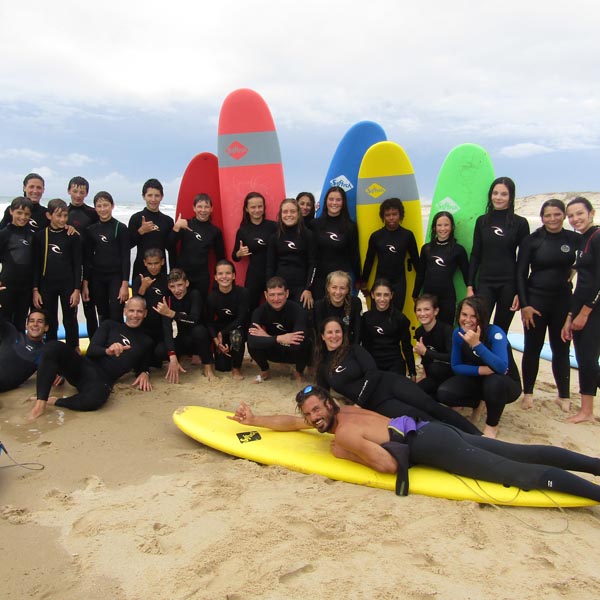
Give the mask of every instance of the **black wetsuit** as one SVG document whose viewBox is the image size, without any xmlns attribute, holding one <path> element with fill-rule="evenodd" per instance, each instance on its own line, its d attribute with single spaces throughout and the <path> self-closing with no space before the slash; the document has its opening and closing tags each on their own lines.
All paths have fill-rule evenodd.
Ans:
<svg viewBox="0 0 600 600">
<path fill-rule="evenodd" d="M 155 280 L 147 289 L 144 294 L 140 294 L 140 288 L 141 284 L 140 275 L 136 276 L 132 283 L 132 292 L 133 296 L 140 295 L 146 299 L 147 315 L 142 324 L 143 331 L 151 337 L 156 346 L 164 341 L 164 330 L 166 317 L 161 316 L 154 308 L 169 295 L 168 283 L 166 274 L 162 272 L 155 277 L 150 276 L 147 270 L 144 268 L 141 274 L 145 277 L 150 277 Z M 153 366 L 161 367 L 161 360 L 154 360 Z"/>
<path fill-rule="evenodd" d="M 109 318 L 116 321 L 122 321 L 123 304 L 118 301 L 118 294 L 123 281 L 129 281 L 130 267 L 130 246 L 129 231 L 124 224 L 111 217 L 108 221 L 104 222 L 99 221 L 88 228 L 84 245 L 84 280 L 89 282 L 90 294 L 97 309 L 100 322 Z"/>
<path fill-rule="evenodd" d="M 422 339 L 423 344 L 428 348 L 425 353 L 421 358 L 421 363 L 425 372 L 425 378 L 418 382 L 419 387 L 433 397 L 437 398 L 437 389 L 442 382 L 453 376 L 453 372 L 450 364 L 451 358 L 453 328 L 447 323 L 437 320 L 435 325 L 430 331 L 426 331 L 422 325 L 416 330 L 414 338 L 418 341 Z"/>
<path fill-rule="evenodd" d="M 410 322 L 406 316 L 393 305 L 387 311 L 380 311 L 375 308 L 364 313 L 362 317 L 361 332 L 362 344 L 374 359 L 378 369 L 393 372 L 403 376 L 407 375 L 407 367 L 409 376 L 416 376 L 416 367 L 411 339 Z"/>
<path fill-rule="evenodd" d="M 530 232 L 528 221 L 519 215 L 511 214 L 506 210 L 493 210 L 488 214 L 478 217 L 475 227 L 469 269 L 469 285 L 475 288 L 477 294 L 487 299 L 490 312 L 495 308 L 494 324 L 499 326 L 504 332 L 508 331 L 514 314 L 510 309 L 517 291 L 516 274 L 516 261 L 517 249 L 522 241 Z"/>
<path fill-rule="evenodd" d="M 141 211 L 133 214 L 130 218 L 128 225 L 131 247 L 137 247 L 137 252 L 132 271 L 132 282 L 144 269 L 143 259 L 145 251 L 152 248 L 157 248 L 165 252 L 165 265 L 162 270 L 166 272 L 170 258 L 172 263 L 172 253 L 174 241 L 174 234 L 173 230 L 174 222 L 172 218 L 161 212 L 153 212 L 145 208 Z M 155 230 L 141 236 L 138 231 L 142 224 L 142 217 L 147 221 L 153 221 Z"/>
<path fill-rule="evenodd" d="M 486 339 L 472 349 L 464 342 L 459 333 L 465 333 L 458 327 L 453 333 L 452 342 L 451 365 L 455 375 L 441 384 L 437 392 L 437 400 L 449 406 L 471 406 L 476 408 L 482 399 L 486 404 L 487 408 L 486 424 L 493 427 L 497 426 L 506 404 L 513 402 L 518 398 L 522 390 L 519 373 L 513 357 L 511 348 L 504 332 L 497 326 L 489 324 Z M 488 366 L 495 372 L 490 375 L 479 375 L 479 366 Z"/>
<path fill-rule="evenodd" d="M 209 294 L 207 302 L 207 326 L 211 340 L 215 338 L 220 332 L 223 344 L 229 346 L 231 358 L 215 351 L 215 368 L 220 371 L 230 371 L 232 367 L 237 369 L 241 367 L 243 359 L 247 334 L 249 314 L 248 295 L 248 289 L 234 285 L 229 293 L 223 293 L 217 288 Z M 235 331 L 233 338 L 238 337 L 236 343 L 232 345 L 231 334 Z"/>
<path fill-rule="evenodd" d="M 55 230 L 49 227 L 34 234 L 34 268 L 33 287 L 38 289 L 42 297 L 43 307 L 47 314 L 49 328 L 45 338 L 49 341 L 57 339 L 58 317 L 58 303 L 60 298 L 66 343 L 76 349 L 79 344 L 79 336 L 77 318 L 77 306 L 70 307 L 70 298 L 73 292 L 81 289 L 82 273 L 82 249 L 80 235 L 74 234 L 69 236 L 66 229 Z"/>
<path fill-rule="evenodd" d="M 221 230 L 209 221 L 203 222 L 194 217 L 188 220 L 188 226 L 192 231 L 181 229 L 174 237 L 181 245 L 177 255 L 176 266 L 184 270 L 190 283 L 190 288 L 199 290 L 203 301 L 206 302 L 210 284 L 212 278 L 209 272 L 209 254 L 212 249 L 216 261 L 223 259 L 225 255 L 223 237 Z"/>
<path fill-rule="evenodd" d="M 340 307 L 333 306 L 326 297 L 315 302 L 314 309 L 314 323 L 318 331 L 320 325 L 325 319 L 333 317 L 339 318 L 342 322 L 350 343 L 360 344 L 361 338 L 361 319 L 362 303 L 356 296 L 350 296 L 350 310 L 348 316 L 346 313 L 346 307 L 345 303 Z"/>
<path fill-rule="evenodd" d="M 539 359 L 547 329 L 552 352 L 552 370 L 560 398 L 570 398 L 570 375 L 569 342 L 562 342 L 561 331 L 569 310 L 572 286 L 570 281 L 571 271 L 581 239 L 578 234 L 564 229 L 557 233 L 550 233 L 542 227 L 524 239 L 520 245 L 517 266 L 517 285 L 521 309 L 530 305 L 542 314 L 533 316 L 534 324 L 524 331 L 524 350 L 522 360 L 523 390 L 525 394 L 532 394 L 538 373 Z"/>
<path fill-rule="evenodd" d="M 573 331 L 573 338 L 578 366 L 579 381 L 581 394 L 595 396 L 598 376 L 598 361 L 600 353 L 600 311 L 598 304 L 600 297 L 600 228 L 592 225 L 581 237 L 580 248 L 575 266 L 577 273 L 577 283 L 572 297 L 571 310 L 574 319 L 584 305 L 592 309 L 584 328 L 578 331 Z"/>
<path fill-rule="evenodd" d="M 34 232 L 42 230 L 49 225 L 49 221 L 46 215 L 47 209 L 48 208 L 38 203 L 32 203 L 31 216 L 29 222 L 30 227 Z M 0 223 L 0 229 L 2 229 L 12 222 L 12 216 L 10 213 L 10 206 L 8 206 L 5 211 L 2 221 Z"/>
<path fill-rule="evenodd" d="M 316 266 L 316 247 L 313 233 L 305 227 L 299 235 L 297 226 L 284 228 L 283 234 L 276 233 L 269 238 L 267 256 L 267 269 L 266 274 L 267 280 L 276 275 L 282 277 L 288 285 L 290 299 L 296 302 L 300 302 L 300 296 L 306 290 L 312 290 Z"/>
<path fill-rule="evenodd" d="M 32 303 L 32 296 L 34 260 L 33 251 L 33 232 L 29 225 L 21 227 L 9 223 L 4 229 L 0 230 L 0 261 L 2 268 L 0 275 L 0 280 L 7 289 L 0 292 L 0 314 L 15 325 L 19 331 L 25 332 L 25 328 L 28 311 Z"/>
<path fill-rule="evenodd" d="M 478 429 L 466 419 L 451 409 L 439 404 L 424 392 L 411 380 L 393 373 L 379 370 L 370 354 L 361 346 L 350 346 L 346 355 L 336 364 L 331 364 L 335 354 L 329 352 L 326 359 L 319 364 L 317 371 L 317 384 L 327 389 L 332 388 L 352 402 L 391 418 L 406 414 L 415 419 L 426 420 L 439 420 L 456 426 L 469 433 L 479 434 Z"/>
<path fill-rule="evenodd" d="M 32 341 L 25 333 L 18 331 L 13 324 L 0 317 L 0 392 L 11 390 L 16 388 L 26 381 L 37 369 L 43 345 L 43 341 Z"/>
<path fill-rule="evenodd" d="M 338 270 L 349 273 L 354 281 L 360 276 L 360 259 L 358 239 L 358 230 L 356 224 L 350 220 L 345 226 L 341 216 L 332 217 L 324 215 L 314 220 L 311 225 L 317 248 L 317 256 L 315 280 L 313 287 L 313 295 L 316 301 L 325 297 L 326 291 L 326 278 L 329 273 Z"/>
<path fill-rule="evenodd" d="M 544 445 L 520 445 L 469 434 L 442 423 L 432 422 L 421 427 L 410 437 L 409 456 L 411 464 L 429 466 L 461 476 L 488 481 L 529 490 L 535 489 L 566 493 L 591 499 L 600 502 L 600 486 L 568 472 L 572 470 L 600 475 L 600 460 L 562 448 Z"/>
<path fill-rule="evenodd" d="M 167 360 L 169 352 L 175 352 L 178 357 L 184 354 L 199 355 L 204 365 L 213 364 L 213 358 L 210 348 L 210 341 L 207 329 L 201 321 L 203 303 L 199 290 L 191 289 L 179 300 L 170 294 L 166 299 L 169 306 L 176 313 L 174 317 L 162 317 L 163 335 L 163 341 L 156 346 L 155 355 L 157 361 Z M 173 331 L 173 321 L 177 328 L 177 336 Z"/>
<path fill-rule="evenodd" d="M 361 280 L 367 283 L 376 257 L 378 261 L 375 279 L 384 278 L 391 283 L 394 294 L 393 304 L 401 311 L 403 311 L 406 293 L 406 269 L 415 270 L 418 274 L 420 267 L 420 263 L 417 245 L 414 235 L 411 231 L 400 226 L 395 231 L 390 231 L 384 227 L 374 232 L 370 237 Z"/>
<path fill-rule="evenodd" d="M 78 393 L 72 396 L 58 399 L 55 405 L 79 411 L 93 411 L 101 407 L 109 397 L 113 384 L 123 375 L 132 370 L 138 375 L 149 369 L 150 355 L 152 351 L 152 340 L 142 332 L 140 328 L 130 328 L 124 323 L 118 323 L 108 320 L 101 323 L 96 333 L 91 340 L 85 357 L 81 356 L 71 347 L 56 341 L 48 343 L 44 347 L 38 369 L 37 382 L 37 399 L 47 400 L 53 382 L 58 372 L 64 376 L 71 385 L 77 388 Z M 113 342 L 131 346 L 118 357 L 106 355 L 106 350 Z"/>
<path fill-rule="evenodd" d="M 255 323 L 264 328 L 269 337 L 248 335 L 248 349 L 251 356 L 258 365 L 261 371 L 267 371 L 269 367 L 269 361 L 290 364 L 294 364 L 297 372 L 302 373 L 307 365 L 309 348 L 306 337 L 302 343 L 298 345 L 285 346 L 278 343 L 276 337 L 284 334 L 302 331 L 306 333 L 306 313 L 300 305 L 292 301 L 288 300 L 281 310 L 277 311 L 268 304 L 264 304 L 256 308 L 251 316 L 250 323 L 252 327 Z"/>
<path fill-rule="evenodd" d="M 232 254 L 232 260 L 239 263 L 242 259 L 236 255 L 241 243 L 249 249 L 250 254 L 244 285 L 248 292 L 248 297 L 250 314 L 260 304 L 266 286 L 267 254 L 267 247 L 269 239 L 277 231 L 277 224 L 273 221 L 264 219 L 257 226 L 251 223 L 243 224 L 237 232 Z M 243 282 L 238 282 L 241 286 Z"/>
<path fill-rule="evenodd" d="M 453 282 L 454 273 L 459 269 L 466 285 L 468 280 L 468 260 L 466 250 L 459 244 L 434 240 L 424 245 L 421 250 L 420 259 L 421 268 L 416 277 L 413 292 L 413 299 L 424 293 L 433 294 L 437 296 L 439 311 L 436 319 L 454 326 L 456 307 L 456 294 Z"/>
<path fill-rule="evenodd" d="M 98 222 L 99 218 L 94 208 L 84 204 L 77 206 L 70 204 L 68 208 L 68 219 L 67 223 L 75 228 L 81 236 L 82 241 L 82 245 L 85 249 L 87 234 L 87 228 L 93 224 Z M 82 301 L 83 309 L 86 321 L 88 338 L 91 338 L 95 332 L 98 326 L 98 322 L 95 303 L 90 285 L 90 301 Z"/>
</svg>

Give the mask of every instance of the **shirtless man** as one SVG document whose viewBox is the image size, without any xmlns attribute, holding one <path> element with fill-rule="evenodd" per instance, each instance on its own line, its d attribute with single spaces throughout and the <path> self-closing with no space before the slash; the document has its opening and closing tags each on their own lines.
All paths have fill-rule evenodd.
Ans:
<svg viewBox="0 0 600 600">
<path fill-rule="evenodd" d="M 466 433 L 440 422 L 416 422 L 409 417 L 389 418 L 356 406 L 338 406 L 325 389 L 315 386 L 308 386 L 296 395 L 296 404 L 303 417 L 288 415 L 258 416 L 243 402 L 231 418 L 245 425 L 265 427 L 278 431 L 292 431 L 313 428 L 322 433 L 328 432 L 335 435 L 330 448 L 334 456 L 363 464 L 381 472 L 398 473 L 397 494 L 408 494 L 408 466 L 417 464 L 434 467 L 459 475 L 522 488 L 558 491 L 592 499 L 600 503 L 600 486 L 566 471 L 573 470 L 600 475 L 600 459 L 552 446 L 512 444 Z"/>
</svg>

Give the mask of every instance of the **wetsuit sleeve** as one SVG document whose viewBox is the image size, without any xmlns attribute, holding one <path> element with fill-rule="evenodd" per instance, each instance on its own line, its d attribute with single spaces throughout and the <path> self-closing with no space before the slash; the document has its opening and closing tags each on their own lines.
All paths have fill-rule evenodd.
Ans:
<svg viewBox="0 0 600 600">
<path fill-rule="evenodd" d="M 408 231 L 409 234 L 407 246 L 407 250 L 409 258 L 408 269 L 410 272 L 411 264 L 417 276 L 420 272 L 421 268 L 421 263 L 418 249 L 414 235 L 412 231 Z"/>
<path fill-rule="evenodd" d="M 267 281 L 274 276 L 277 270 L 277 248 L 276 250 L 277 240 L 276 236 L 275 234 L 269 237 L 267 248 L 266 277 Z"/>
<path fill-rule="evenodd" d="M 328 366 L 327 361 L 321 361 L 317 369 L 316 376 L 316 381 L 318 386 L 323 388 L 330 391 L 330 384 L 329 379 L 327 375 Z"/>
<path fill-rule="evenodd" d="M 70 236 L 72 251 L 73 284 L 73 290 L 80 290 L 82 281 L 82 243 L 81 236 L 77 234 Z"/>
<path fill-rule="evenodd" d="M 360 301 L 356 296 L 351 296 L 351 307 L 350 316 L 349 333 L 350 343 L 355 344 L 361 344 L 361 333 L 362 323 L 361 310 L 362 306 Z"/>
<path fill-rule="evenodd" d="M 305 241 L 307 248 L 307 280 L 305 289 L 311 290 L 315 278 L 317 258 L 316 254 L 317 250 L 317 241 L 312 231 L 305 229 L 304 232 Z"/>
<path fill-rule="evenodd" d="M 402 314 L 399 322 L 400 328 L 400 343 L 403 355 L 408 368 L 409 376 L 416 376 L 416 368 L 413 349 L 411 342 L 410 323 L 405 315 Z"/>
<path fill-rule="evenodd" d="M 292 331 L 295 332 L 299 331 L 306 332 L 307 328 L 306 321 L 306 313 L 300 305 L 293 303 L 294 318 L 294 322 L 293 326 Z"/>
<path fill-rule="evenodd" d="M 200 293 L 198 290 L 192 290 L 188 292 L 190 300 L 190 307 L 189 312 L 175 312 L 173 319 L 176 322 L 191 326 L 195 326 L 199 323 L 202 312 L 202 301 Z"/>
<path fill-rule="evenodd" d="M 242 241 L 241 233 L 241 229 L 237 230 L 231 257 L 234 262 L 240 262 L 241 259 L 237 256 L 237 252 L 240 246 L 241 241 Z"/>
<path fill-rule="evenodd" d="M 457 257 L 457 261 L 458 267 L 462 275 L 465 285 L 468 285 L 469 271 L 469 262 L 467 253 L 465 248 L 461 244 L 456 244 Z M 423 268 L 423 262 L 422 265 Z"/>
<path fill-rule="evenodd" d="M 225 252 L 223 236 L 222 232 L 220 228 L 216 227 L 217 231 L 213 243 L 213 248 L 215 255 L 215 259 L 217 262 L 225 258 Z"/>
<path fill-rule="evenodd" d="M 118 229 L 118 241 L 120 252 L 122 268 L 121 275 L 123 281 L 130 281 L 131 266 L 130 237 L 129 231 L 125 225 L 119 222 Z"/>
<path fill-rule="evenodd" d="M 36 233 L 33 238 L 33 289 L 39 289 L 42 273 L 42 266 L 44 247 L 43 249 L 45 230 Z"/>
<path fill-rule="evenodd" d="M 498 326 L 490 325 L 488 331 L 488 338 L 489 348 L 482 343 L 479 344 L 473 348 L 474 352 L 491 368 L 498 374 L 506 374 L 509 366 L 508 345 L 508 341 L 503 331 Z"/>
<path fill-rule="evenodd" d="M 206 305 L 206 325 L 209 335 L 211 339 L 217 337 L 218 333 L 217 324 L 215 319 L 216 315 L 217 307 L 216 295 L 214 291 L 208 294 Z"/>
<path fill-rule="evenodd" d="M 382 372 L 378 370 L 374 359 L 367 350 L 359 346 L 354 346 L 354 356 L 364 375 L 362 387 L 355 401 L 360 406 L 364 406 L 372 395 L 380 381 Z"/>
<path fill-rule="evenodd" d="M 244 288 L 237 288 L 238 294 L 237 299 L 238 300 L 236 317 L 221 330 L 223 334 L 228 334 L 232 331 L 242 326 L 246 323 L 249 310 L 249 300 L 247 290 Z"/>
<path fill-rule="evenodd" d="M 468 277 L 468 281 L 467 285 L 470 286 L 475 287 L 477 273 L 480 265 L 482 244 L 481 228 L 482 226 L 482 217 L 480 216 L 476 222 L 473 235 L 473 242 L 469 266 Z"/>
<path fill-rule="evenodd" d="M 354 279 L 361 278 L 361 269 L 360 254 L 358 233 L 358 229 L 356 223 L 352 222 L 351 225 L 351 230 L 349 244 L 349 249 L 351 253 L 351 258 L 350 262 L 351 268 L 353 272 Z"/>
<path fill-rule="evenodd" d="M 462 346 L 464 342 L 459 334 L 459 330 L 458 328 L 453 332 L 452 339 L 451 362 L 451 367 L 454 373 L 458 375 L 473 376 L 479 376 L 479 367 L 476 365 L 472 365 L 464 363 L 462 357 Z"/>
<path fill-rule="evenodd" d="M 426 272 L 426 268 L 429 252 L 429 244 L 424 244 L 421 250 L 420 261 L 421 268 L 416 274 L 414 288 L 413 287 L 412 297 L 415 298 L 419 296 L 424 282 Z"/>
<path fill-rule="evenodd" d="M 527 290 L 527 283 L 529 275 L 530 265 L 532 259 L 533 243 L 534 233 L 524 239 L 519 248 L 516 273 L 517 290 L 519 299 L 520 307 L 522 308 L 529 305 Z"/>
<path fill-rule="evenodd" d="M 600 299 L 600 233 L 594 232 L 590 245 L 591 252 L 593 253 L 594 263 L 594 277 L 593 284 L 590 288 L 590 292 L 584 300 L 584 304 L 590 308 L 594 308 L 598 303 Z"/>
<path fill-rule="evenodd" d="M 108 346 L 108 339 L 110 331 L 110 321 L 105 321 L 101 323 L 90 341 L 87 351 L 87 357 L 92 358 L 98 358 L 106 356 L 106 349 Z"/>
<path fill-rule="evenodd" d="M 451 359 L 452 337 L 452 328 L 449 326 L 443 330 L 444 350 L 427 348 L 424 356 L 429 360 L 433 360 L 441 362 L 450 363 Z M 438 321 L 438 327 L 442 324 Z"/>
<path fill-rule="evenodd" d="M 0 222 L 0 229 L 4 229 L 8 224 L 12 222 L 12 217 L 10 214 L 10 206 L 7 206 L 5 210 L 2 220 Z"/>
<path fill-rule="evenodd" d="M 132 215 L 130 219 L 128 224 L 128 228 L 130 239 L 130 249 L 138 245 L 142 237 L 138 231 L 141 225 L 141 213 L 137 213 Z"/>
<path fill-rule="evenodd" d="M 362 273 L 361 278 L 365 285 L 368 281 L 373 265 L 376 253 L 375 241 L 374 237 L 376 232 L 370 236 L 366 255 Z"/>
<path fill-rule="evenodd" d="M 248 345 L 258 349 L 269 349 L 277 346 L 276 336 L 255 336 L 248 333 Z M 265 322 L 266 318 L 264 313 L 266 304 L 257 307 L 252 314 L 251 320 L 251 324 L 255 323 L 260 326 L 266 326 Z"/>
</svg>

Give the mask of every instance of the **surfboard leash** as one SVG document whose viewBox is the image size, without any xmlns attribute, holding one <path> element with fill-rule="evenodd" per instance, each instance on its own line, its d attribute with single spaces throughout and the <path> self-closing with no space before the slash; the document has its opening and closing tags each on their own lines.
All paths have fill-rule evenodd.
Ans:
<svg viewBox="0 0 600 600">
<path fill-rule="evenodd" d="M 4 452 L 9 459 L 14 464 L 4 465 L 0 465 L 0 469 L 8 468 L 17 466 L 29 470 L 42 470 L 46 467 L 42 463 L 34 462 L 28 462 L 20 463 L 15 460 L 9 453 L 4 445 L 0 440 L 0 456 Z"/>
</svg>

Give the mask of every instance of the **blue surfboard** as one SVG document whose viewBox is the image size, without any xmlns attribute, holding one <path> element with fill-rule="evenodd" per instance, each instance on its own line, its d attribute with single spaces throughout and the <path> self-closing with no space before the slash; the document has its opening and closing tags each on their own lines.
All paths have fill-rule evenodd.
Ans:
<svg viewBox="0 0 600 600">
<path fill-rule="evenodd" d="M 522 352 L 524 351 L 524 334 L 520 333 L 515 333 L 509 332 L 507 337 L 513 349 Z M 540 358 L 548 361 L 552 361 L 552 352 L 549 343 L 545 342 L 540 353 Z M 571 344 L 569 353 L 570 365 L 573 368 L 579 368 L 575 356 L 573 344 Z"/>
<path fill-rule="evenodd" d="M 317 217 L 321 216 L 325 200 L 324 195 L 331 186 L 339 186 L 346 191 L 349 212 L 352 220 L 356 221 L 356 206 L 358 175 L 359 169 L 364 155 L 371 146 L 379 142 L 387 140 L 385 132 L 379 124 L 371 121 L 360 121 L 352 126 L 345 134 L 339 143 L 326 174 L 316 213 Z"/>
</svg>

